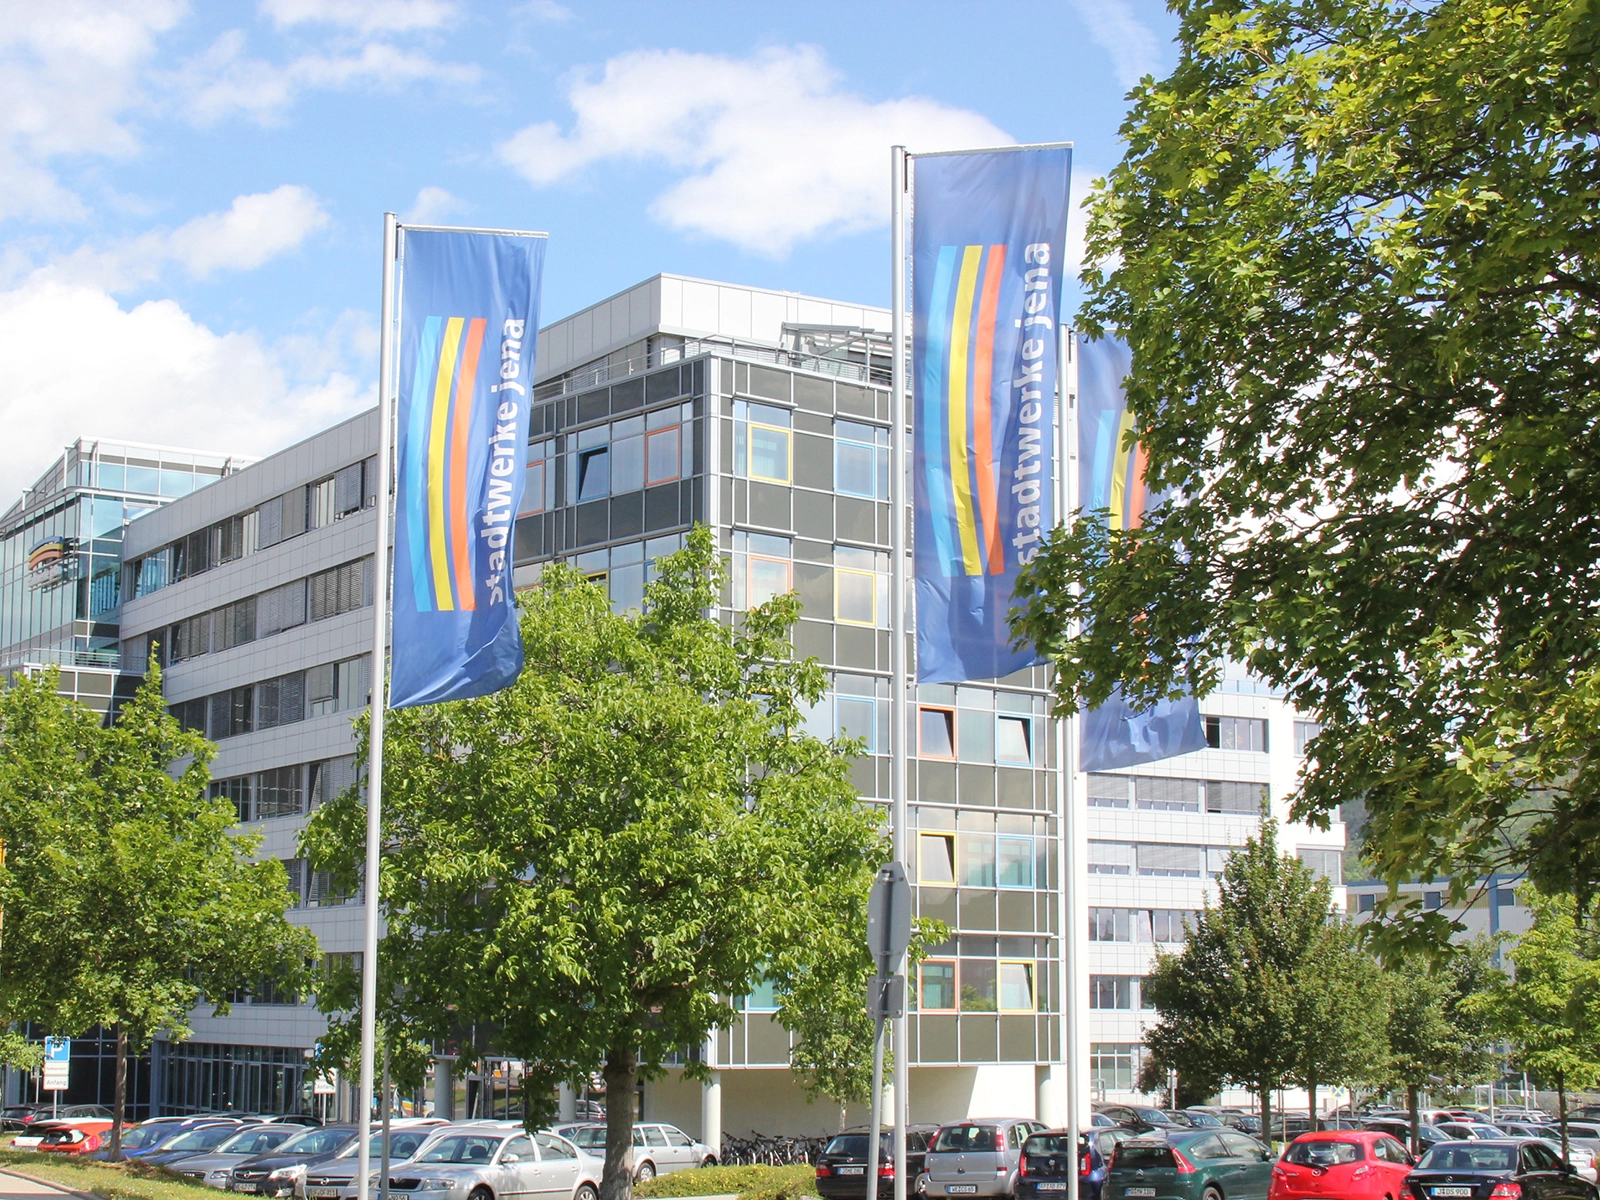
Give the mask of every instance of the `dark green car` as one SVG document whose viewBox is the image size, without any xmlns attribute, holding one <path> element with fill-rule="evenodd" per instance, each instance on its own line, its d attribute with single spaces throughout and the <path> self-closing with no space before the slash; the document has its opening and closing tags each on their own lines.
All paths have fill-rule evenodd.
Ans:
<svg viewBox="0 0 1600 1200">
<path fill-rule="evenodd" d="M 1171 1131 L 1164 1139 L 1140 1138 L 1127 1140 L 1118 1145 L 1103 1188 L 1103 1200 L 1266 1200 L 1272 1176 L 1272 1155 L 1265 1146 L 1248 1135 L 1232 1130 L 1210 1130 Z"/>
</svg>

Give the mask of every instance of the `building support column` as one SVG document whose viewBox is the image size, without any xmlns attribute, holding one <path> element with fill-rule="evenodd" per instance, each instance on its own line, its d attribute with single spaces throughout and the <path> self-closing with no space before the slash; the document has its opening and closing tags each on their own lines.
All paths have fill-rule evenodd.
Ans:
<svg viewBox="0 0 1600 1200">
<path fill-rule="evenodd" d="M 721 1071 L 713 1071 L 710 1076 L 702 1085 L 701 1110 L 701 1141 L 710 1148 L 721 1163 L 722 1114 Z"/>
<path fill-rule="evenodd" d="M 453 1067 L 455 1058 L 447 1056 L 441 1056 L 434 1059 L 434 1116 L 450 1120 L 454 1119 L 454 1080 Z"/>
<path fill-rule="evenodd" d="M 1051 1128 L 1066 1128 L 1068 1123 L 1065 1070 L 1064 1065 L 1043 1064 L 1036 1066 L 1037 1096 L 1037 1118 Z"/>
<path fill-rule="evenodd" d="M 558 1112 L 559 1120 L 564 1123 L 577 1121 L 577 1095 L 571 1084 L 567 1082 L 561 1082 L 558 1086 Z"/>
</svg>

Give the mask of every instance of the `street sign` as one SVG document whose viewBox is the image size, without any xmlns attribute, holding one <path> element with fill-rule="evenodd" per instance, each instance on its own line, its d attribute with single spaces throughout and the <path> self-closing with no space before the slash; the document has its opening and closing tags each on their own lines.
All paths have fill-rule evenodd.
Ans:
<svg viewBox="0 0 1600 1200">
<path fill-rule="evenodd" d="M 313 1095 L 336 1095 L 336 1086 L 331 1074 L 320 1074 L 315 1077 L 313 1085 Z"/>
<path fill-rule="evenodd" d="M 905 1006 L 906 979 L 902 974 L 890 977 L 876 976 L 869 980 L 867 1005 L 868 1015 L 876 1019 L 892 1019 L 903 1015 Z"/>
<path fill-rule="evenodd" d="M 909 944 L 911 933 L 911 887 L 900 862 L 892 862 L 879 869 L 869 897 L 867 931 L 867 942 L 880 976 L 887 976 L 894 973 Z"/>
<path fill-rule="evenodd" d="M 68 1089 L 68 1081 L 70 1062 L 70 1039 L 65 1038 L 47 1037 L 44 1044 L 45 1056 L 43 1071 L 42 1090 L 63 1091 Z"/>
</svg>

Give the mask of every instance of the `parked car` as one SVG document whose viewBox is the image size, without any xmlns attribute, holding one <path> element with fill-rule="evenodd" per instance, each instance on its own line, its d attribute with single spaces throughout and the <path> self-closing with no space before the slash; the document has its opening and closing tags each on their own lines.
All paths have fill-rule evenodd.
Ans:
<svg viewBox="0 0 1600 1200">
<path fill-rule="evenodd" d="M 1133 1131 L 1119 1126 L 1111 1129 L 1092 1129 L 1087 1136 L 1094 1146 L 1109 1163 L 1115 1147 L 1122 1142 L 1141 1136 Z"/>
<path fill-rule="evenodd" d="M 307 1170 L 303 1183 L 304 1195 L 312 1200 L 333 1200 L 347 1192 L 352 1192 L 359 1168 L 359 1144 L 353 1140 L 337 1157 L 326 1160 Z M 395 1166 L 410 1162 L 420 1152 L 450 1129 L 448 1125 L 436 1126 L 414 1126 L 398 1129 L 391 1127 L 389 1157 L 391 1180 Z M 380 1175 L 382 1161 L 382 1135 L 380 1129 L 369 1133 L 369 1166 L 374 1178 Z"/>
<path fill-rule="evenodd" d="M 1225 1127 L 1220 1115 L 1200 1109 L 1189 1108 L 1176 1113 L 1168 1109 L 1168 1115 L 1175 1118 L 1182 1116 L 1189 1126 L 1195 1128 L 1220 1128 Z"/>
<path fill-rule="evenodd" d="M 1093 1112 L 1091 1115 L 1091 1127 L 1098 1128 L 1109 1128 L 1118 1127 L 1116 1122 L 1107 1114 L 1100 1112 Z"/>
<path fill-rule="evenodd" d="M 448 1200 L 496 1200 L 534 1194 L 542 1200 L 597 1200 L 601 1164 L 568 1140 L 548 1131 L 530 1135 L 515 1131 L 459 1126 L 446 1130 L 390 1180 L 390 1200 Z"/>
<path fill-rule="evenodd" d="M 294 1125 L 273 1123 L 246 1126 L 233 1132 L 231 1136 L 208 1152 L 195 1154 L 168 1164 L 169 1169 L 217 1188 L 227 1189 L 233 1166 L 250 1158 L 270 1152 L 301 1132 L 301 1128 Z"/>
<path fill-rule="evenodd" d="M 55 1123 L 46 1131 L 38 1148 L 39 1152 L 75 1155 L 87 1155 L 98 1149 L 108 1137 L 113 1123 L 110 1119 L 91 1118 Z"/>
<path fill-rule="evenodd" d="M 240 1162 L 233 1169 L 228 1185 L 230 1191 L 275 1197 L 295 1194 L 298 1183 L 310 1167 L 335 1157 L 340 1151 L 355 1143 L 357 1128 L 353 1125 L 329 1125 L 305 1130 L 271 1150 Z"/>
<path fill-rule="evenodd" d="M 1082 1200 L 1100 1200 L 1109 1159 L 1093 1133 L 1074 1135 L 1063 1129 L 1032 1134 L 1024 1144 L 1017 1185 L 1016 1200 L 1047 1200 L 1065 1195 L 1074 1165 L 1079 1172 L 1079 1195 Z"/>
<path fill-rule="evenodd" d="M 31 1123 L 13 1137 L 10 1148 L 16 1150 L 36 1150 L 48 1132 L 62 1122 L 36 1121 Z"/>
<path fill-rule="evenodd" d="M 1168 1133 L 1164 1139 L 1138 1138 L 1123 1142 L 1116 1149 L 1105 1183 L 1105 1196 L 1117 1200 L 1224 1200 L 1266 1200 L 1272 1176 L 1272 1155 L 1269 1149 L 1248 1135 L 1227 1129 Z"/>
<path fill-rule="evenodd" d="M 32 1118 L 41 1106 L 33 1104 L 22 1104 L 4 1107 L 0 1112 L 0 1131 L 11 1132 L 19 1131 L 27 1127 L 27 1118 Z M 49 1106 L 42 1106 L 47 1110 Z"/>
<path fill-rule="evenodd" d="M 62 1105 L 52 1111 L 52 1105 L 36 1105 L 30 1114 L 24 1114 L 20 1119 L 24 1126 L 31 1126 L 41 1121 L 92 1119 L 112 1120 L 113 1114 L 109 1108 L 96 1104 Z"/>
<path fill-rule="evenodd" d="M 1114 1104 L 1098 1104 L 1093 1109 L 1108 1116 L 1118 1124 L 1142 1132 L 1155 1130 L 1184 1128 L 1161 1109 L 1150 1106 Z"/>
<path fill-rule="evenodd" d="M 659 1175 L 696 1167 L 716 1165 L 716 1150 L 690 1137 L 675 1126 L 654 1122 L 635 1123 L 633 1136 L 635 1181 L 642 1182 Z M 607 1127 L 597 1123 L 580 1123 L 559 1126 L 553 1131 L 557 1136 L 566 1137 L 581 1149 L 592 1152 L 603 1158 Z"/>
<path fill-rule="evenodd" d="M 838 1134 L 824 1146 L 815 1167 L 815 1186 L 817 1195 L 825 1200 L 860 1200 L 864 1195 L 864 1180 L 870 1146 L 866 1129 L 855 1129 Z M 931 1124 L 908 1125 L 906 1135 L 906 1165 L 908 1189 L 913 1195 L 925 1195 L 927 1186 L 925 1167 L 928 1148 L 939 1127 Z M 891 1132 L 880 1132 L 878 1167 L 878 1195 L 893 1196 L 895 1182 Z"/>
<path fill-rule="evenodd" d="M 939 1129 L 927 1156 L 928 1194 L 934 1196 L 1011 1196 L 1015 1194 L 1022 1149 L 1029 1135 L 1047 1130 L 1045 1126 L 1036 1120 L 1016 1118 L 983 1118 L 948 1124 Z"/>
<path fill-rule="evenodd" d="M 1261 1121 L 1258 1116 L 1240 1113 L 1224 1113 L 1219 1115 L 1219 1119 L 1225 1126 L 1253 1136 L 1259 1135 L 1261 1131 Z"/>
<path fill-rule="evenodd" d="M 1507 1132 L 1495 1126 L 1474 1122 L 1458 1121 L 1438 1124 L 1434 1127 L 1456 1140 L 1498 1140 L 1507 1137 Z"/>
<path fill-rule="evenodd" d="M 164 1142 L 154 1150 L 143 1155 L 143 1160 L 153 1165 L 170 1165 L 193 1156 L 211 1152 L 234 1137 L 243 1126 L 237 1120 L 199 1125 L 182 1131 L 179 1135 Z"/>
<path fill-rule="evenodd" d="M 124 1131 L 120 1147 L 123 1157 L 142 1159 L 156 1153 L 187 1133 L 200 1128 L 213 1127 L 223 1130 L 235 1130 L 240 1126 L 236 1120 L 192 1116 L 188 1117 L 158 1118 L 148 1120 Z M 101 1160 L 109 1159 L 109 1145 L 95 1152 L 94 1157 Z"/>
<path fill-rule="evenodd" d="M 1415 1200 L 1489 1200 L 1596 1200 L 1596 1185 L 1578 1176 L 1574 1169 L 1560 1158 L 1559 1152 L 1538 1139 L 1504 1139 L 1495 1141 L 1456 1141 L 1431 1147 L 1406 1180 Z"/>
<path fill-rule="evenodd" d="M 1364 1127 L 1368 1130 L 1386 1133 L 1398 1140 L 1404 1145 L 1410 1145 L 1411 1129 L 1408 1121 L 1394 1120 L 1368 1121 Z M 1418 1136 L 1424 1150 L 1437 1143 L 1450 1142 L 1454 1140 L 1434 1126 L 1422 1123 L 1418 1128 Z"/>
<path fill-rule="evenodd" d="M 1405 1196 L 1404 1181 L 1416 1161 L 1398 1140 L 1381 1131 L 1338 1131 L 1306 1133 L 1292 1141 L 1273 1170 L 1268 1200 L 1315 1200 L 1322 1197 L 1336 1197 L 1340 1200 L 1391 1200 Z"/>
</svg>

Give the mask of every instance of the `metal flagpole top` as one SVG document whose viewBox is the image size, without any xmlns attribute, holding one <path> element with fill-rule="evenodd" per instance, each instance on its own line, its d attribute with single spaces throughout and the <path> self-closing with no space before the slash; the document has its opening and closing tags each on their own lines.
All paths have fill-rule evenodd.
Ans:
<svg viewBox="0 0 1600 1200">
<path fill-rule="evenodd" d="M 917 152 L 906 151 L 908 158 L 925 158 L 1024 151 L 1032 151 L 1054 149 L 1073 149 L 1075 144 L 1071 141 L 1023 144 L 939 151 Z"/>
</svg>

